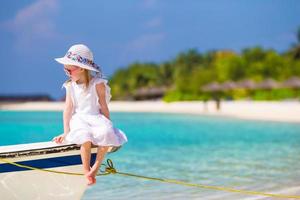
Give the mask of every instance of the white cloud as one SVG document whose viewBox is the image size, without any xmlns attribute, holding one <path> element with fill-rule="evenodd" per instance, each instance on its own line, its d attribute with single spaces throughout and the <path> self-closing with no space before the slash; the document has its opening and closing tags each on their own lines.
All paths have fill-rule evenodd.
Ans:
<svg viewBox="0 0 300 200">
<path fill-rule="evenodd" d="M 129 43 L 127 46 L 129 50 L 137 51 L 141 51 L 146 50 L 146 49 L 155 47 L 159 46 L 161 42 L 162 42 L 164 38 L 164 34 L 162 33 L 155 33 L 153 34 L 146 34 L 142 35 Z"/>
<path fill-rule="evenodd" d="M 129 42 L 124 45 L 120 46 L 122 52 L 118 60 L 122 63 L 129 63 L 140 60 L 141 61 L 153 60 L 159 53 L 162 46 L 162 42 L 163 42 L 165 38 L 165 34 L 161 32 L 162 33 L 148 33 L 141 35 L 138 37 Z"/>
<path fill-rule="evenodd" d="M 58 4 L 56 0 L 38 0 L 32 4 L 18 11 L 14 18 L 7 21 L 1 24 L 1 28 L 3 28 L 13 33 L 15 37 L 15 45 L 17 49 L 28 47 L 32 47 L 32 45 L 39 43 L 46 39 L 48 40 L 56 37 L 57 33 L 55 29 L 55 24 L 52 19 L 52 18 L 56 13 L 58 9 Z"/>
<path fill-rule="evenodd" d="M 153 18 L 145 23 L 145 27 L 148 28 L 155 28 L 161 26 L 162 22 L 162 18 L 160 17 L 157 17 Z"/>
<path fill-rule="evenodd" d="M 142 1 L 142 7 L 147 9 L 154 8 L 156 6 L 157 2 L 157 0 L 146 0 Z"/>
</svg>

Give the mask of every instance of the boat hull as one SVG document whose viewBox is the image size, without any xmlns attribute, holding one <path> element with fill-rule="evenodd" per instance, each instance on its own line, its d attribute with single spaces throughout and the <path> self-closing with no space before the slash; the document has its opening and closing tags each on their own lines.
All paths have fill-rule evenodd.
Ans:
<svg viewBox="0 0 300 200">
<path fill-rule="evenodd" d="M 28 171 L 23 171 L 3 173 L 0 174 L 0 178 L 1 182 L 0 184 L 1 198 L 8 200 L 12 199 L 46 199 L 53 200 L 80 199 L 83 195 L 86 188 L 86 179 L 82 176 L 75 176 L 43 172 L 35 170 L 26 170 Z M 54 168 L 48 168 L 48 169 L 60 171 L 81 171 L 82 167 L 80 164 L 75 166 L 71 166 Z"/>
<path fill-rule="evenodd" d="M 1 199 L 40 199 L 71 200 L 81 199 L 87 187 L 86 180 L 83 175 L 79 146 L 75 145 L 58 145 L 52 142 L 45 142 L 43 143 L 36 143 L 17 145 L 4 146 L 0 147 L 0 189 Z M 91 162 L 94 162 L 96 155 L 97 148 L 92 148 L 92 155 Z M 109 148 L 109 153 L 116 151 L 118 147 Z"/>
</svg>

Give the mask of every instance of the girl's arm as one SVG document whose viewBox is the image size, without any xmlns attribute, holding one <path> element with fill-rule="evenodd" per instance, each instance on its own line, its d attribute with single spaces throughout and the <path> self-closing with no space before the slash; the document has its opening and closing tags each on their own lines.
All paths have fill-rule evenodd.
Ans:
<svg viewBox="0 0 300 200">
<path fill-rule="evenodd" d="M 68 90 L 67 89 L 66 96 L 65 105 L 63 113 L 63 119 L 64 133 L 58 136 L 53 138 L 53 142 L 54 141 L 57 143 L 62 143 L 67 134 L 69 133 L 70 129 L 69 124 L 72 114 L 73 108 L 73 104 L 71 99 L 71 95 L 70 95 Z"/>
<path fill-rule="evenodd" d="M 65 107 L 63 113 L 63 118 L 64 130 L 64 134 L 66 135 L 68 134 L 70 130 L 69 123 L 72 115 L 73 109 L 73 105 L 70 93 L 69 92 L 68 90 L 66 93 Z"/>
<path fill-rule="evenodd" d="M 105 84 L 103 83 L 99 83 L 101 84 L 96 84 L 96 89 L 98 96 L 99 102 L 101 109 L 100 111 L 106 118 L 110 119 L 110 115 L 108 107 L 106 102 L 106 98 L 105 95 L 106 91 Z"/>
</svg>

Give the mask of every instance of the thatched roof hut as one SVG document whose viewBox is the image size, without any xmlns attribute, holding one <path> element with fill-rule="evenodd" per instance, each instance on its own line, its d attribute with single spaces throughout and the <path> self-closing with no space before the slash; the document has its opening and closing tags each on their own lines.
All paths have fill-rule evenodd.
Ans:
<svg viewBox="0 0 300 200">
<path fill-rule="evenodd" d="M 283 83 L 283 87 L 292 88 L 296 88 L 294 89 L 299 88 L 300 88 L 300 78 L 298 77 L 291 77 L 291 78 L 287 80 Z"/>
<path fill-rule="evenodd" d="M 237 84 L 235 82 L 231 81 L 228 81 L 224 82 L 224 83 L 220 85 L 220 89 L 223 91 L 227 91 L 232 90 L 236 88 L 237 88 Z"/>
<path fill-rule="evenodd" d="M 237 87 L 237 88 L 241 88 L 251 90 L 256 89 L 257 85 L 255 82 L 249 79 L 245 79 L 247 80 L 243 80 L 236 83 Z"/>
<path fill-rule="evenodd" d="M 272 79 L 267 79 L 257 84 L 257 88 L 260 89 L 275 89 L 280 87 L 280 84 L 274 80 Z"/>
<path fill-rule="evenodd" d="M 206 92 L 214 92 L 221 91 L 221 85 L 215 82 L 208 84 L 203 86 L 201 89 Z"/>
<path fill-rule="evenodd" d="M 135 91 L 134 95 L 134 99 L 138 100 L 153 99 L 162 98 L 167 90 L 167 88 L 165 87 L 147 87 L 149 88 L 143 87 L 145 88 L 140 88 Z"/>
</svg>

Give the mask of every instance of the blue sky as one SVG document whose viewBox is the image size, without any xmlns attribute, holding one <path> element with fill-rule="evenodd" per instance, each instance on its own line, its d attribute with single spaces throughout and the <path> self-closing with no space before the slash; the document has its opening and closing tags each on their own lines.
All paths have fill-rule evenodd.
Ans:
<svg viewBox="0 0 300 200">
<path fill-rule="evenodd" d="M 272 48 L 280 52 L 287 50 L 296 40 L 295 32 L 300 25 L 300 1 L 296 0 L 188 0 L 184 1 L 176 0 L 142 0 L 120 1 L 112 0 L 108 1 L 98 0 L 83 1 L 75 0 L 25 0 L 21 1 L 2 1 L 0 9 L 0 41 L 1 75 L 0 94 L 48 94 L 57 99 L 62 97 L 65 92 L 60 88 L 66 78 L 61 66 L 52 59 L 63 56 L 71 45 L 79 43 L 84 43 L 92 49 L 96 63 L 102 67 L 103 71 L 107 76 L 111 76 L 117 69 L 136 61 L 145 62 L 161 62 L 173 58 L 180 52 L 195 48 L 202 52 L 215 49 L 230 49 L 238 52 L 247 47 L 260 46 L 267 48 Z"/>
</svg>

